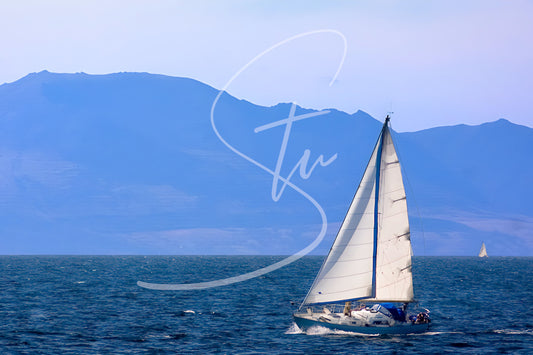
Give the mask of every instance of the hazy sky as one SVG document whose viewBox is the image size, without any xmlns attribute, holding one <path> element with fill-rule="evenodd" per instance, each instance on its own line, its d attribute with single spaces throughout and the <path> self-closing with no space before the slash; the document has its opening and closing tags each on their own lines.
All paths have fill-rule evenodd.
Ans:
<svg viewBox="0 0 533 355">
<path fill-rule="evenodd" d="M 411 131 L 435 126 L 461 123 L 474 124 L 506 118 L 513 122 L 533 127 L 533 120 L 529 103 L 533 102 L 533 1 L 508 0 L 454 1 L 282 1 L 191 1 L 128 1 L 32 1 L 20 0 L 1 3 L 0 9 L 0 83 L 12 82 L 31 72 L 46 70 L 57 72 L 83 72 L 94 74 L 135 71 L 190 77 L 219 88 L 254 57 L 268 48 L 297 34 L 322 29 L 333 29 L 343 34 L 347 42 L 346 59 L 335 84 L 328 86 L 345 51 L 342 38 L 330 32 L 303 37 L 278 47 L 247 68 L 227 89 L 232 95 L 263 105 L 294 101 L 303 106 L 313 108 L 333 107 L 351 113 L 361 109 L 380 119 L 389 111 L 394 111 L 393 128 L 400 131 Z"/>
</svg>

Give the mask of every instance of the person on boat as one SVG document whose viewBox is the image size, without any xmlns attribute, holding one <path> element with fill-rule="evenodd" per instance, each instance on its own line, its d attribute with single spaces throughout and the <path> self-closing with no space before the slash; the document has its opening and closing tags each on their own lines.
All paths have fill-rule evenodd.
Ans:
<svg viewBox="0 0 533 355">
<path fill-rule="evenodd" d="M 350 301 L 346 301 L 345 304 L 344 311 L 344 315 L 347 316 L 351 316 L 351 303 Z"/>
<path fill-rule="evenodd" d="M 414 324 L 420 324 L 429 323 L 430 321 L 428 316 L 426 313 L 420 312 L 417 316 L 415 321 Z"/>
<path fill-rule="evenodd" d="M 355 311 L 357 311 L 364 310 L 366 307 L 364 303 L 360 303 L 362 304 L 358 304 L 360 305 L 356 307 Z"/>
</svg>

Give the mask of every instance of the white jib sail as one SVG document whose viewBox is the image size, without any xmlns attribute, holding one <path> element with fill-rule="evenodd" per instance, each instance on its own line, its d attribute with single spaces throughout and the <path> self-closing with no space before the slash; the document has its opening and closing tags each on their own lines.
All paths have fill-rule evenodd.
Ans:
<svg viewBox="0 0 533 355">
<path fill-rule="evenodd" d="M 409 302 L 413 299 L 411 267 L 411 249 L 407 208 L 400 167 L 388 128 L 386 124 L 376 145 L 357 191 L 330 251 L 303 304 L 326 303 L 357 299 L 370 299 Z M 374 266 L 374 247 L 376 170 L 380 166 L 380 179 L 378 201 L 378 225 L 375 270 Z M 381 148 L 381 162 L 376 162 Z M 374 290 L 376 298 L 372 298 Z"/>
</svg>

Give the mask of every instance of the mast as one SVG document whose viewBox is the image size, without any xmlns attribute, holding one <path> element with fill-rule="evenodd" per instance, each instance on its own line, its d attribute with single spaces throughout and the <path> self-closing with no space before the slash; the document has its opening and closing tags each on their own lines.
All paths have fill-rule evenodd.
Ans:
<svg viewBox="0 0 533 355">
<path fill-rule="evenodd" d="M 379 203 L 379 196 L 380 190 L 379 190 L 381 166 L 381 159 L 383 147 L 383 134 L 388 125 L 391 116 L 387 115 L 383 126 L 380 134 L 379 145 L 377 153 L 376 166 L 375 192 L 374 213 L 374 236 L 373 261 L 372 284 L 372 298 L 376 298 L 376 280 L 377 258 L 378 236 L 378 225 L 379 209 L 378 211 Z"/>
</svg>

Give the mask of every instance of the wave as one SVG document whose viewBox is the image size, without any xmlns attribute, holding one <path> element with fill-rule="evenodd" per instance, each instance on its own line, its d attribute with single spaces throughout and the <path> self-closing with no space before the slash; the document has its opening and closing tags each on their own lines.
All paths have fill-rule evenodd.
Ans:
<svg viewBox="0 0 533 355">
<path fill-rule="evenodd" d="M 306 332 L 304 332 L 298 327 L 296 323 L 293 322 L 289 329 L 284 333 L 287 334 L 303 334 Z"/>
<path fill-rule="evenodd" d="M 494 333 L 512 335 L 533 335 L 533 329 L 520 330 L 512 329 L 498 329 L 493 331 Z"/>
<path fill-rule="evenodd" d="M 408 335 L 419 336 L 429 336 L 447 334 L 467 334 L 463 332 L 453 331 L 427 331 L 429 332 L 420 333 L 416 333 L 410 334 Z"/>
<path fill-rule="evenodd" d="M 329 335 L 355 336 L 359 336 L 372 337 L 379 336 L 379 334 L 366 334 L 348 331 L 336 330 L 324 327 L 318 326 L 314 326 L 309 328 L 305 331 L 301 330 L 294 321 L 291 327 L 284 334 L 297 334 L 316 335 L 320 336 Z"/>
</svg>

